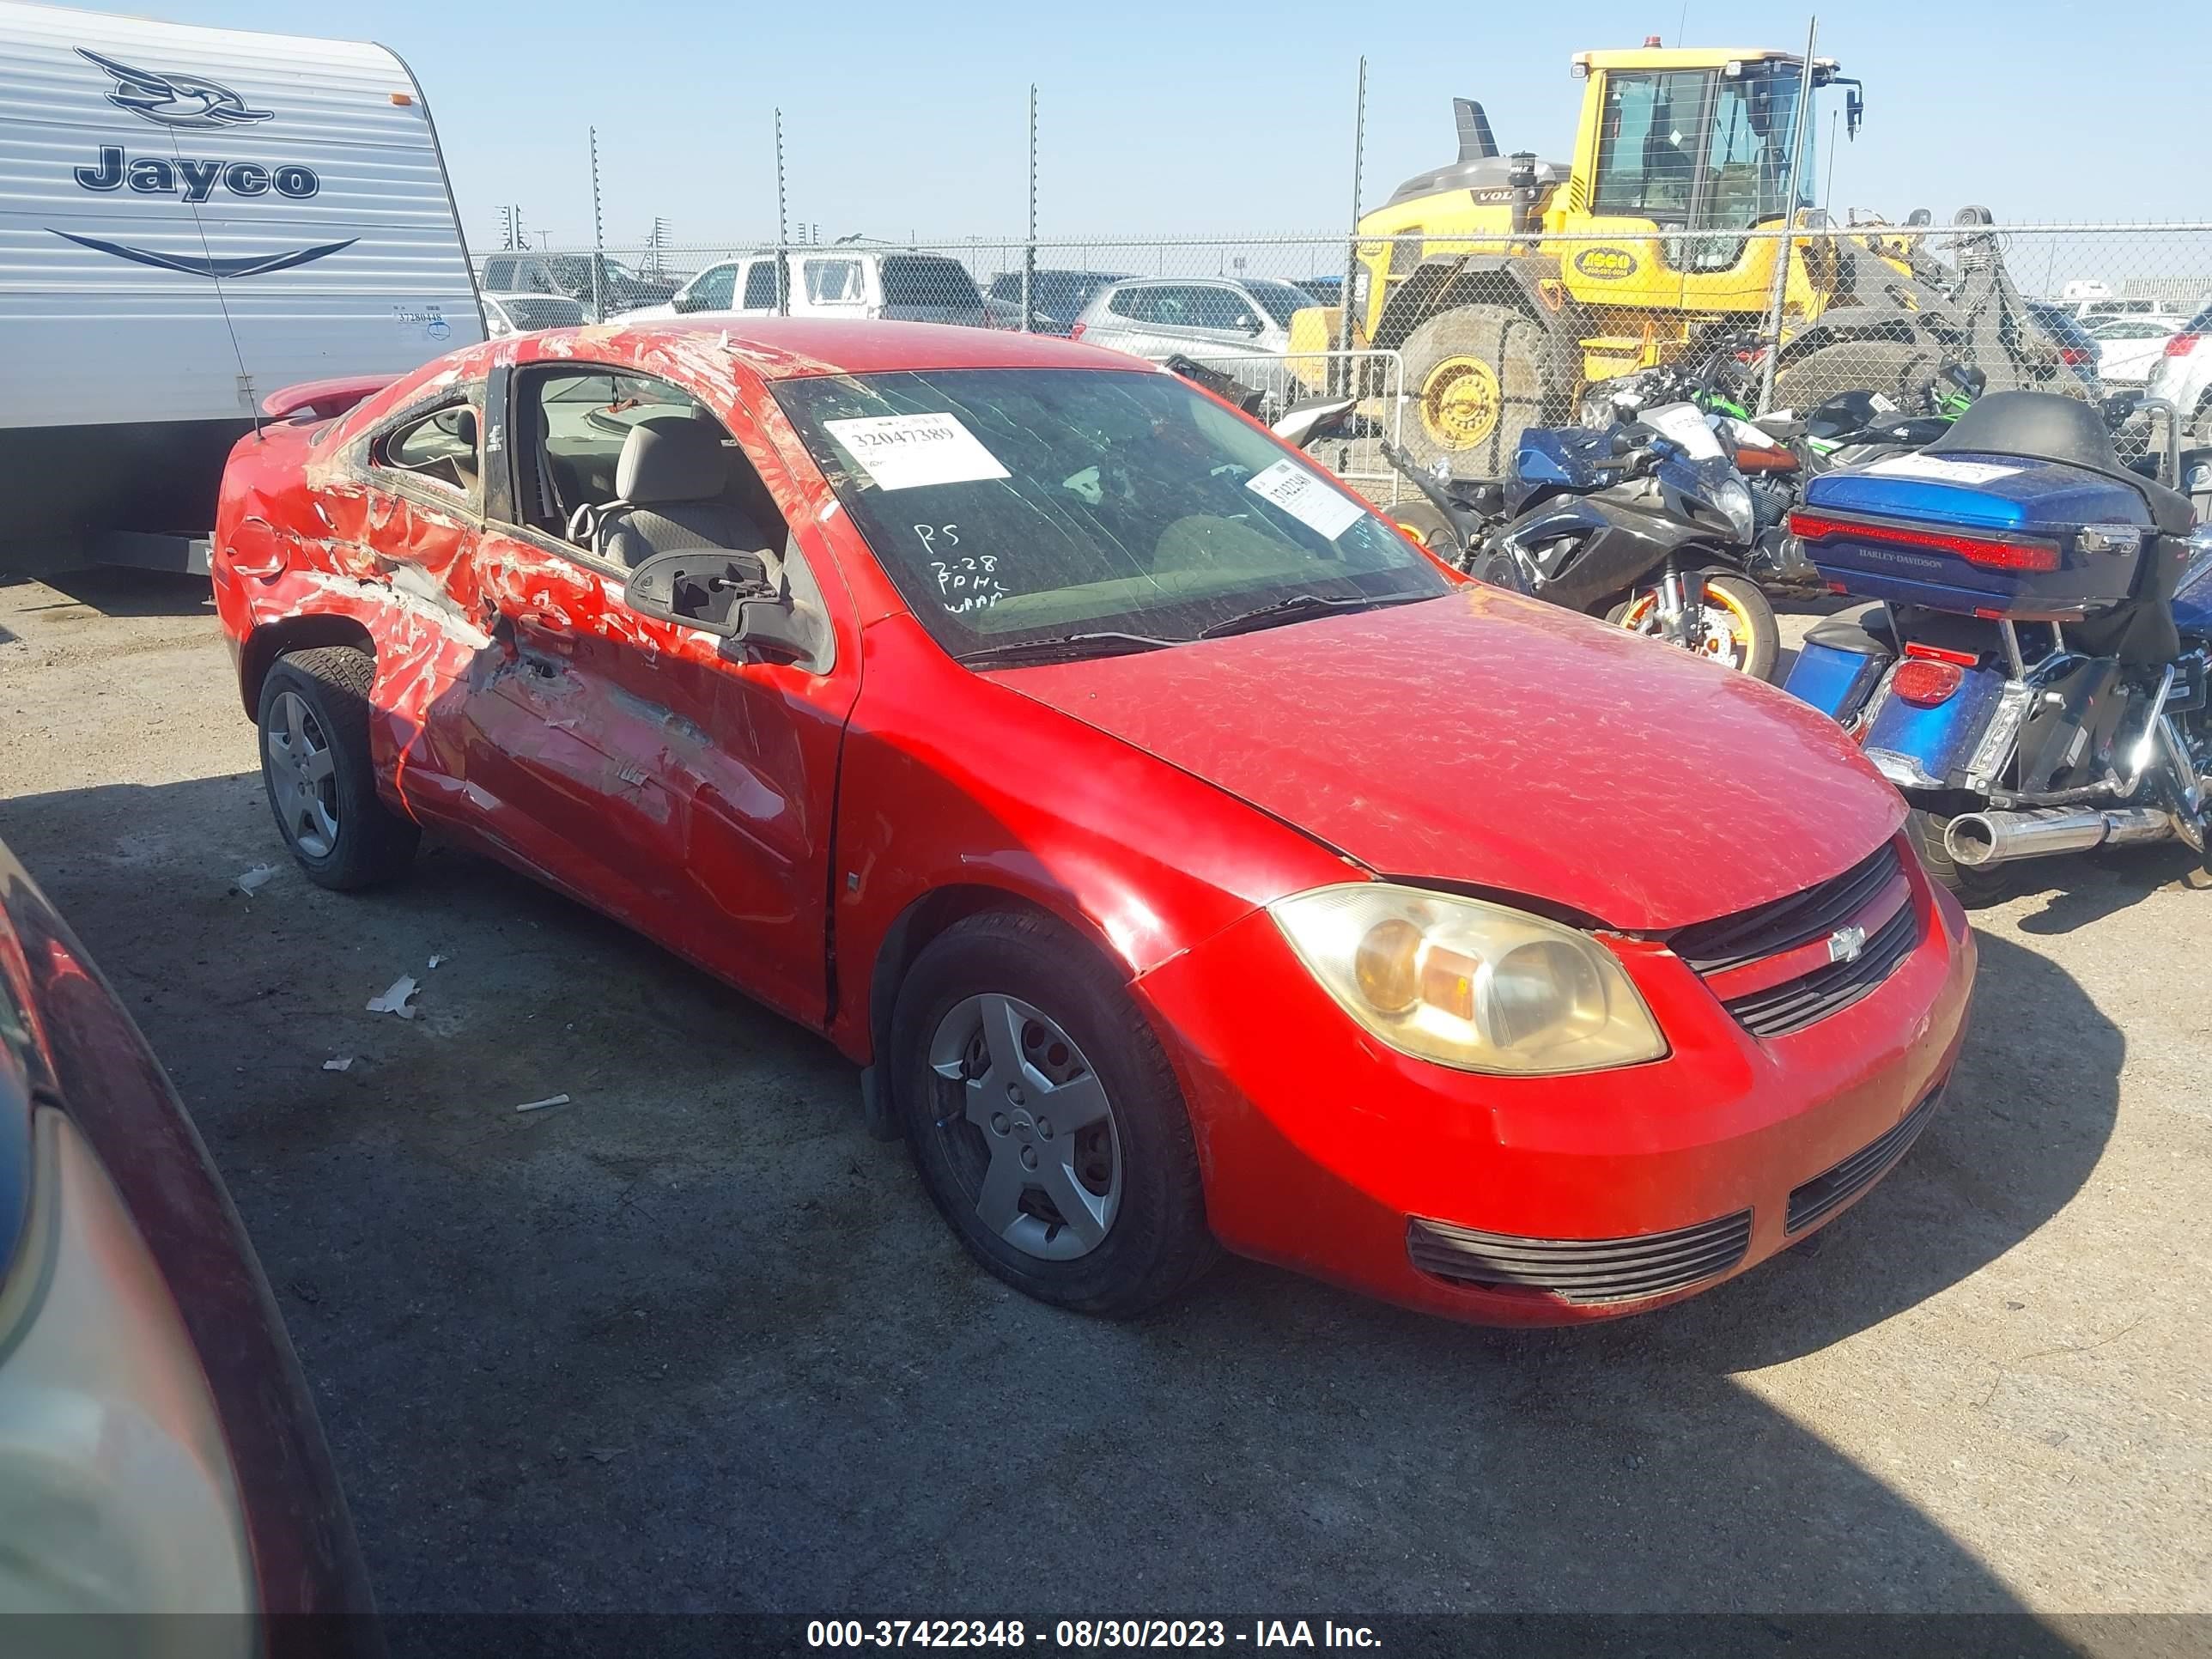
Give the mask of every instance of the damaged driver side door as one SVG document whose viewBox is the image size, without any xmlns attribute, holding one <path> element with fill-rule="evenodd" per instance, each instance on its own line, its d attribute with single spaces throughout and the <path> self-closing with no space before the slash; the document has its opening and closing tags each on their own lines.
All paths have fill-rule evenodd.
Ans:
<svg viewBox="0 0 2212 1659">
<path fill-rule="evenodd" d="M 511 858 L 804 1023 L 820 1024 L 827 1010 L 827 905 L 832 803 L 843 723 L 857 690 L 858 656 L 806 664 L 760 659 L 701 630 L 626 607 L 623 540 L 593 532 L 595 514 L 623 513 L 613 494 L 630 429 L 640 423 L 706 422 L 728 478 L 715 501 L 689 503 L 692 524 L 726 524 L 786 550 L 794 544 L 761 466 L 776 465 L 748 425 L 734 434 L 678 387 L 628 369 L 568 359 L 502 371 L 492 393 L 507 413 L 507 456 L 494 471 L 474 572 L 489 642 L 470 679 L 463 724 L 469 777 L 499 802 L 487 826 Z M 800 577 L 821 605 L 811 567 Z"/>
</svg>

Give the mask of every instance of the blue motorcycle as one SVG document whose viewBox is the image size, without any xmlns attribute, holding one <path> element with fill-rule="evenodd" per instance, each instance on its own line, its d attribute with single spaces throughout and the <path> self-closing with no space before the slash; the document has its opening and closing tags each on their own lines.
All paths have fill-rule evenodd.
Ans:
<svg viewBox="0 0 2212 1659">
<path fill-rule="evenodd" d="M 2195 528 L 2190 499 L 2122 463 L 2096 409 L 2056 393 L 2008 392 L 1983 397 L 1926 449 L 1810 479 L 1790 528 L 1832 589 L 1876 601 L 1826 619 L 1811 631 L 1785 688 L 1842 723 L 1909 803 L 1912 831 L 1930 874 L 1964 897 L 1989 896 L 2001 866 L 2020 860 L 2108 845 L 2179 839 L 2205 852 L 2207 788 L 2212 786 L 2212 712 L 2208 712 L 2208 652 L 2212 652 L 2212 531 Z M 2176 477 L 2193 458 L 2173 457 Z"/>
</svg>

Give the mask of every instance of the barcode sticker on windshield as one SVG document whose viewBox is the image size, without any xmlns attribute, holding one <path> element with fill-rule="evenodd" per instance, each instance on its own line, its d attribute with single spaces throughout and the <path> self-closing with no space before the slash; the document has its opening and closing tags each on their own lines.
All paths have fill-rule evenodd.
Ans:
<svg viewBox="0 0 2212 1659">
<path fill-rule="evenodd" d="M 823 426 L 882 490 L 893 491 L 922 486 L 1007 478 L 1008 471 L 955 415 L 949 412 L 827 420 Z"/>
<path fill-rule="evenodd" d="M 1365 515 L 1365 509 L 1304 468 L 1287 459 L 1276 462 L 1248 480 L 1245 487 L 1333 541 Z"/>
<path fill-rule="evenodd" d="M 1978 462 L 1957 461 L 1919 453 L 1886 459 L 1864 469 L 1871 475 L 1921 479 L 1978 486 L 2020 474 L 2024 467 Z"/>
</svg>

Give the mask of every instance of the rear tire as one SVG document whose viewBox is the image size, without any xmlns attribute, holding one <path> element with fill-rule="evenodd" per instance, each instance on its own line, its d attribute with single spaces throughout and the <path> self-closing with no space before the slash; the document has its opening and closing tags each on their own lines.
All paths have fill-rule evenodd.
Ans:
<svg viewBox="0 0 2212 1659">
<path fill-rule="evenodd" d="M 263 684 L 258 715 L 265 793 L 286 845 L 309 879 L 336 890 L 351 890 L 392 878 L 410 864 L 421 836 L 417 825 L 390 811 L 378 796 L 369 743 L 368 721 L 375 662 L 367 652 L 342 646 L 286 653 L 271 666 Z"/>
<path fill-rule="evenodd" d="M 1922 809 L 1910 811 L 1906 828 L 1921 862 L 1931 879 L 1970 907 L 1990 903 L 2003 896 L 2006 883 L 2002 866 L 1988 869 L 1960 865 L 1949 855 L 1945 837 L 1950 819 Z"/>
<path fill-rule="evenodd" d="M 951 1227 L 988 1271 L 1033 1298 L 1078 1311 L 1122 1318 L 1138 1315 L 1175 1294 L 1214 1262 L 1220 1253 L 1207 1225 L 1192 1126 L 1176 1076 L 1151 1028 L 1107 960 L 1062 926 L 1034 915 L 989 912 L 959 921 L 925 947 L 903 978 L 894 1013 L 889 1056 L 895 1107 L 926 1188 Z"/>
<path fill-rule="evenodd" d="M 1471 304 L 1441 312 L 1417 326 L 1402 343 L 1407 416 L 1403 423 L 1404 447 L 1424 467 L 1443 459 L 1455 477 L 1494 479 L 1507 477 L 1521 434 L 1527 428 L 1565 417 L 1579 368 L 1542 325 L 1517 309 L 1498 304 Z"/>
</svg>

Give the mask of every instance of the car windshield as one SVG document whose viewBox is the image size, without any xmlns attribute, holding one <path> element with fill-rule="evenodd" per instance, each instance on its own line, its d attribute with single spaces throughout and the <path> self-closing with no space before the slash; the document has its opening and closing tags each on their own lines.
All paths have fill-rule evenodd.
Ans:
<svg viewBox="0 0 2212 1659">
<path fill-rule="evenodd" d="M 988 647 L 1109 633 L 1177 641 L 1302 594 L 1344 602 L 1342 608 L 1443 593 L 1449 585 L 1435 564 L 1317 468 L 1171 374 L 1086 369 L 971 369 L 787 380 L 775 393 L 859 528 L 922 624 L 955 655 Z M 1091 654 L 1078 640 L 1066 654 Z"/>
<path fill-rule="evenodd" d="M 1269 313 L 1279 325 L 1288 328 L 1295 312 L 1311 307 L 1317 302 L 1312 295 L 1288 283 L 1268 280 L 1256 280 L 1245 282 L 1244 288 Z"/>
</svg>

